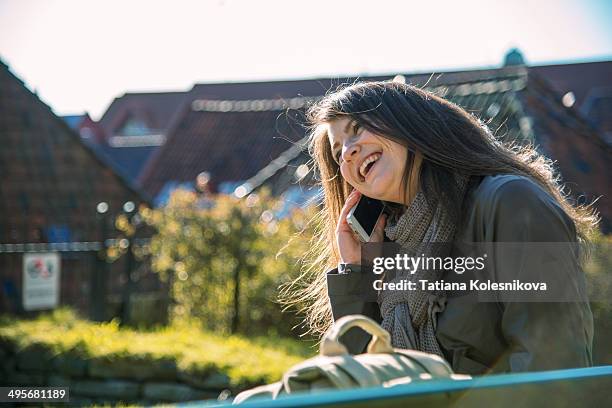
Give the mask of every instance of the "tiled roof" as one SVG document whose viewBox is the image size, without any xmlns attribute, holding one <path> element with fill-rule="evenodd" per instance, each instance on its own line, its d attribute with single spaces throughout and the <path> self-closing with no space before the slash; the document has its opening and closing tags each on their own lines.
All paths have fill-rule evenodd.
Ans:
<svg viewBox="0 0 612 408">
<path fill-rule="evenodd" d="M 222 182 L 233 182 L 246 180 L 301 138 L 304 132 L 296 120 L 278 109 L 275 101 L 262 100 L 247 102 L 210 101 L 197 99 L 185 109 L 185 113 L 170 132 L 166 143 L 147 164 L 140 180 L 145 190 L 155 197 L 167 182 L 193 182 L 199 173 L 206 171 L 211 174 L 211 187 L 216 190 Z M 259 106 L 267 106 L 268 110 L 261 110 Z"/>
<path fill-rule="evenodd" d="M 612 230 L 612 187 L 609 181 L 612 152 L 610 146 L 604 142 L 602 136 L 589 125 L 576 109 L 564 106 L 561 102 L 562 95 L 550 88 L 545 80 L 523 67 L 509 67 L 504 69 L 463 72 L 438 75 L 414 75 L 399 79 L 425 88 L 458 104 L 484 121 L 500 138 L 535 143 L 544 154 L 556 161 L 565 182 L 574 196 L 583 196 L 583 201 L 591 201 L 601 196 L 596 205 L 604 219 L 602 227 L 606 230 Z M 310 161 L 309 155 L 303 150 L 292 147 L 281 154 L 279 158 L 260 170 L 255 176 L 245 182 L 237 191 L 241 196 L 265 184 L 278 194 L 299 183 L 309 185 L 302 174 L 296 174 L 301 167 Z"/>
<path fill-rule="evenodd" d="M 568 92 L 572 92 L 575 97 L 575 106 L 580 109 L 588 96 L 594 89 L 603 88 L 612 88 L 612 61 L 594 62 L 570 64 L 563 64 L 536 66 L 529 68 L 530 72 L 534 73 L 548 82 L 553 89 L 558 93 L 562 95 Z"/>
<path fill-rule="evenodd" d="M 547 81 L 557 93 L 564 96 L 564 103 L 579 110 L 585 118 L 605 136 L 608 143 L 612 145 L 612 61 L 595 62 L 574 64 L 564 64 L 532 67 L 530 71 Z"/>
<path fill-rule="evenodd" d="M 235 194 L 239 197 L 243 197 L 266 184 L 274 195 L 279 195 L 292 185 L 301 181 L 310 173 L 310 158 L 306 151 L 307 147 L 308 138 L 304 137 L 302 140 L 296 143 L 273 160 L 249 179 L 243 183 L 235 190 Z"/>
<path fill-rule="evenodd" d="M 0 185 L 0 243 L 43 242 L 49 238 L 49 230 L 55 228 L 69 229 L 71 241 L 94 241 L 99 238 L 99 223 L 96 219 L 96 204 L 101 201 L 109 202 L 111 212 L 118 211 L 125 201 L 148 202 L 144 195 L 104 163 L 102 159 L 82 142 L 80 136 L 24 86 L 9 70 L 7 66 L 0 62 L 0 139 L 2 146 L 0 150 L 0 173 L 2 181 Z"/>
<path fill-rule="evenodd" d="M 160 187 L 151 188 L 148 180 L 151 176 L 153 164 L 148 165 L 147 161 L 158 163 L 158 147 L 152 146 L 145 148 L 111 146 L 112 139 L 119 130 L 126 119 L 134 116 L 167 139 L 172 132 L 173 138 L 179 131 L 178 122 L 185 120 L 184 113 L 190 109 L 199 112 L 247 112 L 281 111 L 283 107 L 296 108 L 313 96 L 319 96 L 345 82 L 356 80 L 345 78 L 326 78 L 303 80 L 264 82 L 248 82 L 197 84 L 188 92 L 146 93 L 127 93 L 113 101 L 99 123 L 107 134 L 106 142 L 93 147 L 101 152 L 107 161 L 123 171 L 129 178 L 144 185 L 146 190 L 157 193 Z M 169 177 L 163 184 L 170 181 L 182 181 L 185 176 L 168 171 L 163 173 Z M 163 161 L 166 153 L 159 153 Z M 193 169 L 184 174 L 192 175 Z M 376 77 L 382 80 L 388 77 Z"/>
</svg>

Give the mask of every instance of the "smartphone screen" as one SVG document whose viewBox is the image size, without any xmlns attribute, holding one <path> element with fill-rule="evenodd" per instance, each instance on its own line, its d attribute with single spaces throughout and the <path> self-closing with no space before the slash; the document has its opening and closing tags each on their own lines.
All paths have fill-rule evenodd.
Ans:
<svg viewBox="0 0 612 408">
<path fill-rule="evenodd" d="M 356 219 L 368 236 L 371 236 L 380 215 L 383 210 L 384 206 L 381 201 L 364 196 L 363 195 L 352 213 L 353 217 Z"/>
</svg>

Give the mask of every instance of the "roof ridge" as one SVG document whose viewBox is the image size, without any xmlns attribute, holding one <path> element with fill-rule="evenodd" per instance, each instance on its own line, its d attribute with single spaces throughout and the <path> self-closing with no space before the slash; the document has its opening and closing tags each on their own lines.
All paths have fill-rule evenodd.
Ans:
<svg viewBox="0 0 612 408">
<path fill-rule="evenodd" d="M 230 99 L 196 98 L 191 103 L 191 109 L 195 111 L 216 112 L 241 112 L 264 111 L 281 111 L 287 109 L 297 109 L 302 108 L 324 96 L 301 96 L 289 98 L 280 97 L 274 98 L 246 99 Z M 500 92 L 505 92 L 511 90 L 521 90 L 526 86 L 527 70 L 523 69 L 519 70 L 513 69 L 511 73 L 498 76 L 490 76 L 459 79 L 446 83 L 427 85 L 422 86 L 427 90 L 436 91 L 446 94 L 449 87 L 454 87 L 462 94 L 476 94 Z"/>
<path fill-rule="evenodd" d="M 222 112 L 240 112 L 263 111 L 281 111 L 287 109 L 297 109 L 302 108 L 319 97 L 303 97 L 283 98 L 279 98 L 261 99 L 232 100 L 224 99 L 204 99 L 198 98 L 191 102 L 191 109 L 195 111 Z"/>
</svg>

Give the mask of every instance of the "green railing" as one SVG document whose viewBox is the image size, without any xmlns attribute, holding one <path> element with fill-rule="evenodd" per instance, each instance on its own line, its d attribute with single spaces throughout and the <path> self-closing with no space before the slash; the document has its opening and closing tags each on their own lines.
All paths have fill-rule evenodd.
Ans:
<svg viewBox="0 0 612 408">
<path fill-rule="evenodd" d="M 541 408 L 554 407 L 612 407 L 612 366 L 601 366 L 597 367 L 537 372 L 492 375 L 479 377 L 468 380 L 451 380 L 443 379 L 426 381 L 387 388 L 379 387 L 319 392 L 315 394 L 290 395 L 276 400 L 257 400 L 239 405 L 245 408 L 265 408 L 331 407 L 338 408 L 369 407 L 401 408 L 420 407 L 537 407 Z M 179 407 L 228 407 L 228 403 L 221 404 L 215 401 L 203 401 L 180 404 Z"/>
</svg>

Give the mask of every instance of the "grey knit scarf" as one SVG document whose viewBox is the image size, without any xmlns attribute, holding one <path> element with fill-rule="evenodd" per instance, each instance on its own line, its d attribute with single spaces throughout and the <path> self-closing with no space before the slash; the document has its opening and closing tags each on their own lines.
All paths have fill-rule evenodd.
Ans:
<svg viewBox="0 0 612 408">
<path fill-rule="evenodd" d="M 390 333 L 394 348 L 414 349 L 443 356 L 435 335 L 437 319 L 437 314 L 444 310 L 446 302 L 446 295 L 444 291 L 434 292 L 425 292 L 417 285 L 418 290 L 382 291 L 378 294 L 382 318 L 382 327 Z M 401 216 L 389 218 L 385 231 L 387 237 L 401 246 L 401 251 L 411 256 L 442 257 L 449 255 L 444 252 L 449 245 L 429 245 L 433 243 L 449 243 L 453 241 L 456 230 L 456 221 L 447 214 L 440 205 L 430 205 L 422 192 L 418 192 L 411 204 Z M 420 270 L 415 273 L 399 273 L 393 278 L 393 282 L 405 279 L 415 281 L 418 285 L 418 280 L 425 279 L 433 282 L 441 277 L 441 272 L 434 270 Z M 468 177 L 456 176 L 456 183 L 461 199 L 465 194 Z"/>
</svg>

